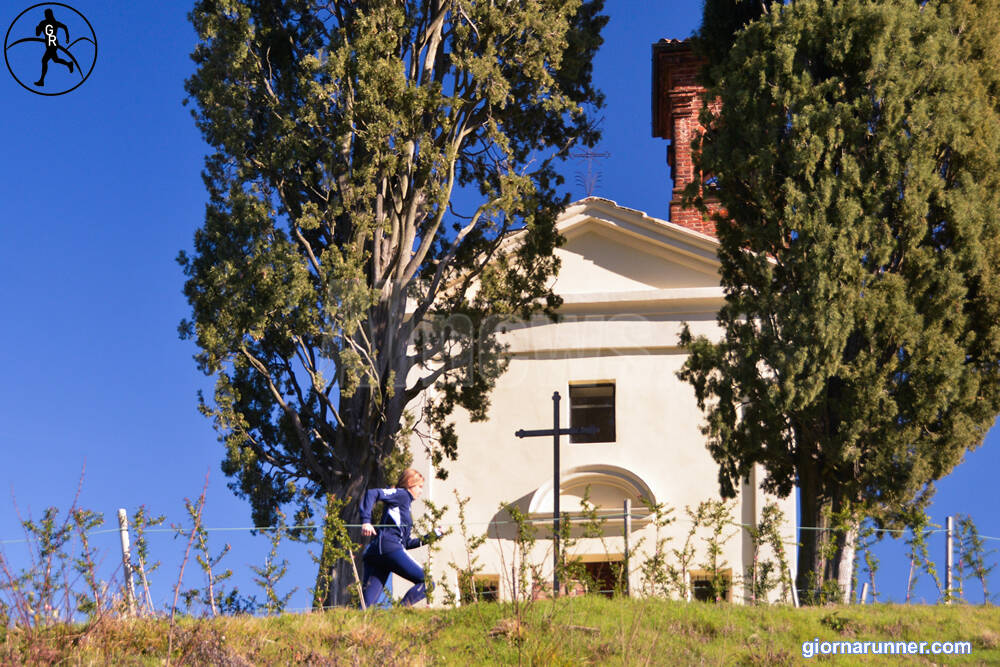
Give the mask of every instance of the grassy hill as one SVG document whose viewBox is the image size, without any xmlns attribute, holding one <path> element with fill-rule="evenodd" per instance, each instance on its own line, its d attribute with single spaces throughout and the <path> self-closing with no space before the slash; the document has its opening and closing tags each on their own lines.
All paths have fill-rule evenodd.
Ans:
<svg viewBox="0 0 1000 667">
<path fill-rule="evenodd" d="M 300 663 L 342 665 L 459 665 L 500 664 L 551 665 L 782 665 L 803 663 L 803 641 L 969 641 L 972 655 L 874 656 L 835 655 L 817 658 L 829 664 L 1000 664 L 1000 611 L 997 607 L 884 605 L 793 609 L 788 607 L 748 607 L 667 601 L 585 597 L 535 603 L 519 611 L 509 604 L 482 603 L 457 609 L 399 609 L 366 613 L 341 609 L 321 613 L 258 617 L 182 618 L 172 628 L 166 619 L 110 619 L 84 626 L 56 626 L 40 631 L 0 630 L 0 664 L 193 664 L 244 665 Z"/>
</svg>

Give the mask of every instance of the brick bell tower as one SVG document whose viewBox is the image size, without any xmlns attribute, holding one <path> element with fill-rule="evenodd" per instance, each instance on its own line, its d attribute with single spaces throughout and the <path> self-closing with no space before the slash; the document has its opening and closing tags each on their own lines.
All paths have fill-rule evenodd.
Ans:
<svg viewBox="0 0 1000 667">
<path fill-rule="evenodd" d="M 665 39 L 652 45 L 653 72 L 652 109 L 652 136 L 669 140 L 667 159 L 674 185 L 669 209 L 670 221 L 700 232 L 715 236 L 715 226 L 712 221 L 703 219 L 697 210 L 682 207 L 680 198 L 684 188 L 696 178 L 691 152 L 691 142 L 703 129 L 697 118 L 702 108 L 702 95 L 705 89 L 698 82 L 698 74 L 705 61 L 695 55 L 688 41 Z"/>
</svg>

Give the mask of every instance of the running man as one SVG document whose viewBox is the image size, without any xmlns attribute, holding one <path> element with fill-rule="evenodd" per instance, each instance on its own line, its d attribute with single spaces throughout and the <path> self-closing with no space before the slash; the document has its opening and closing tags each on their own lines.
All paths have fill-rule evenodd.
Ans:
<svg viewBox="0 0 1000 667">
<path fill-rule="evenodd" d="M 36 26 L 36 36 L 45 35 L 46 50 L 42 58 L 42 71 L 40 80 L 34 83 L 38 86 L 44 86 L 44 81 L 48 68 L 48 61 L 52 60 L 57 63 L 67 66 L 72 74 L 74 67 L 73 62 L 61 59 L 58 55 L 59 47 L 57 33 L 60 28 L 65 31 L 67 44 L 69 40 L 68 27 L 56 20 L 51 9 L 45 9 L 45 19 Z"/>
</svg>

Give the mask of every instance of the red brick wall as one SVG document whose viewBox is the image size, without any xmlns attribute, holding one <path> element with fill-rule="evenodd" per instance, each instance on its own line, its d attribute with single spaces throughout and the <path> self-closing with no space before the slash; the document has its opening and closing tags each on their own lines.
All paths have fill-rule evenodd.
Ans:
<svg viewBox="0 0 1000 667">
<path fill-rule="evenodd" d="M 670 140 L 671 144 L 668 149 L 668 162 L 674 183 L 670 207 L 670 221 L 706 234 L 715 235 L 715 225 L 695 210 L 681 206 L 680 199 L 685 187 L 699 177 L 695 172 L 691 154 L 691 143 L 703 129 L 697 119 L 702 108 L 701 96 L 705 89 L 696 81 L 703 61 L 695 56 L 687 42 L 672 40 L 663 40 L 653 46 L 653 135 Z"/>
</svg>

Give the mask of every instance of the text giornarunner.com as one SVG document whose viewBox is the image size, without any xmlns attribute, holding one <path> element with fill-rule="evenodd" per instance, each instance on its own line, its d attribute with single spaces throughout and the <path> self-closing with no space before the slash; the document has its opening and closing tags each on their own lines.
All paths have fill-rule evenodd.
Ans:
<svg viewBox="0 0 1000 667">
<path fill-rule="evenodd" d="M 970 642 L 884 641 L 820 641 L 818 637 L 802 643 L 802 655 L 805 659 L 823 655 L 971 655 L 972 649 Z"/>
</svg>

